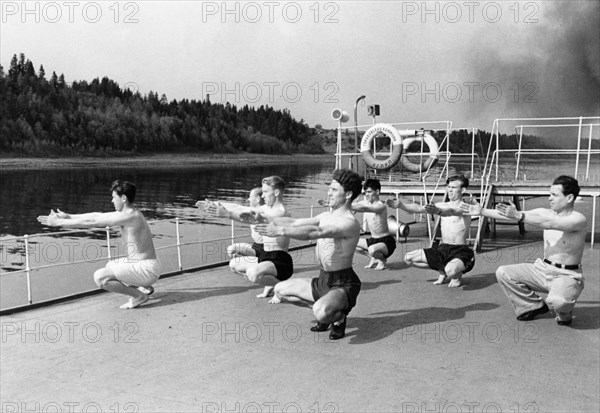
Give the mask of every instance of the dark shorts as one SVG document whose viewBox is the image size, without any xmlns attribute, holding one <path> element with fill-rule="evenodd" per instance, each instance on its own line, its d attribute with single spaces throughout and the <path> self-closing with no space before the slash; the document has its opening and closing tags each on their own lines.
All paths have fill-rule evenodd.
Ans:
<svg viewBox="0 0 600 413">
<path fill-rule="evenodd" d="M 341 289 L 345 291 L 348 299 L 348 306 L 344 311 L 346 316 L 356 304 L 356 300 L 361 288 L 361 282 L 360 280 L 352 268 L 348 268 L 341 270 L 332 272 L 328 272 L 322 269 L 321 270 L 318 278 L 313 278 L 311 282 L 312 292 L 313 298 L 315 302 L 333 289 Z"/>
<path fill-rule="evenodd" d="M 465 267 L 464 273 L 469 272 L 474 267 L 475 261 L 475 256 L 473 251 L 467 245 L 439 244 L 435 243 L 430 249 L 424 249 L 424 251 L 429 267 L 435 270 L 444 271 L 445 266 L 454 259 L 460 259 L 463 263 Z"/>
<path fill-rule="evenodd" d="M 278 250 L 279 251 L 263 251 L 258 255 L 258 262 L 269 261 L 275 265 L 277 272 L 276 278 L 281 281 L 286 280 L 292 276 L 293 272 L 293 263 L 292 258 L 287 252 Z"/>
<path fill-rule="evenodd" d="M 395 238 L 391 235 L 389 235 L 379 238 L 367 238 L 366 241 L 368 247 L 375 244 L 380 243 L 384 243 L 387 249 L 387 254 L 385 258 L 387 258 L 391 256 L 395 250 L 396 248 L 396 242 Z"/>
<path fill-rule="evenodd" d="M 257 257 L 264 251 L 264 244 L 254 242 L 251 246 L 252 249 L 254 250 Z"/>
</svg>

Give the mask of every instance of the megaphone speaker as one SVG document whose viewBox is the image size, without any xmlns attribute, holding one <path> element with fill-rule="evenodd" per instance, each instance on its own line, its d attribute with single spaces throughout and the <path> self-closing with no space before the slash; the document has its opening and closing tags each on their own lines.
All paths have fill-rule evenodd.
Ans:
<svg viewBox="0 0 600 413">
<path fill-rule="evenodd" d="M 332 111 L 331 115 L 333 119 L 338 121 L 342 123 L 347 122 L 349 119 L 349 114 L 346 112 L 336 108 Z"/>
</svg>

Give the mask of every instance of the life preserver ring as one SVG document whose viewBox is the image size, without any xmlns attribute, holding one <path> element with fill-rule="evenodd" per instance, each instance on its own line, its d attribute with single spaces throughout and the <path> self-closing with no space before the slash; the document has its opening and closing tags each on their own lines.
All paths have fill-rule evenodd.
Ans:
<svg viewBox="0 0 600 413">
<path fill-rule="evenodd" d="M 366 131 L 361 140 L 360 151 L 366 165 L 375 169 L 386 170 L 392 168 L 398 162 L 401 157 L 403 148 L 402 137 L 397 129 L 390 125 L 381 123 L 373 126 Z M 372 145 L 374 139 L 378 134 L 383 134 L 391 139 L 392 151 L 390 156 L 386 159 L 377 159 L 373 156 Z"/>
<path fill-rule="evenodd" d="M 403 148 L 404 156 L 401 157 L 401 162 L 404 168 L 412 172 L 416 172 L 416 173 L 425 171 L 432 167 L 437 163 L 439 156 L 439 148 L 437 142 L 430 134 L 424 133 L 422 137 L 410 138 L 403 140 Z M 429 153 L 426 159 L 420 164 L 412 162 L 407 156 L 408 149 L 412 143 L 423 140 L 424 145 L 427 145 L 429 149 Z M 415 155 L 419 155 L 416 152 Z"/>
</svg>

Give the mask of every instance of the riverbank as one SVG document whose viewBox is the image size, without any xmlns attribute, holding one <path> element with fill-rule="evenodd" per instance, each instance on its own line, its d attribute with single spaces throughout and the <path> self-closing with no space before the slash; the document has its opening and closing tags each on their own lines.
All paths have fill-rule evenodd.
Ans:
<svg viewBox="0 0 600 413">
<path fill-rule="evenodd" d="M 215 154 L 211 153 L 187 154 L 158 154 L 122 157 L 80 157 L 50 158 L 19 157 L 11 158 L 0 158 L 0 171 L 27 169 L 58 169 L 81 168 L 113 167 L 174 168 L 183 168 L 188 167 L 192 168 L 225 165 L 249 165 L 253 164 L 272 165 L 303 164 L 330 164 L 334 166 L 334 156 L 328 153 L 319 155 L 309 154 L 277 155 L 255 154 Z"/>
</svg>

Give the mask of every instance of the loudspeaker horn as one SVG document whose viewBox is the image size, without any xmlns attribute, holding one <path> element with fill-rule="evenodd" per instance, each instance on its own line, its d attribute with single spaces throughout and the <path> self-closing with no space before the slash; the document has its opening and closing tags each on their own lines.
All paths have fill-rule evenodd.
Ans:
<svg viewBox="0 0 600 413">
<path fill-rule="evenodd" d="M 349 119 L 349 115 L 347 112 L 343 111 L 337 108 L 332 111 L 331 115 L 333 119 L 338 121 L 341 123 L 347 122 Z"/>
</svg>

